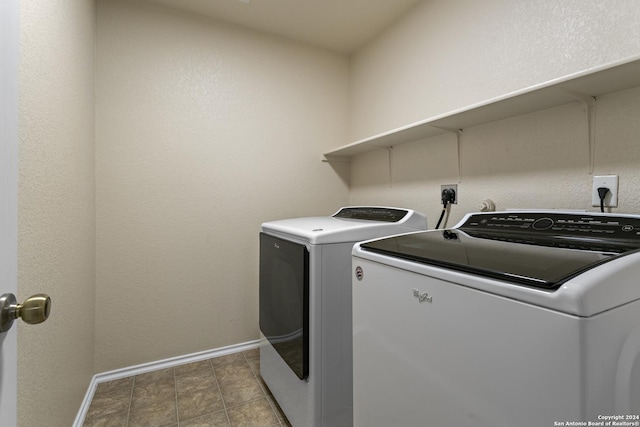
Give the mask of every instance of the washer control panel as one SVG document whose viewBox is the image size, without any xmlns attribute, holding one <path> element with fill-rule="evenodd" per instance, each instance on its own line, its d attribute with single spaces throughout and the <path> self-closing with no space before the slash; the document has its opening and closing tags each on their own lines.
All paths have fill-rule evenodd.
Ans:
<svg viewBox="0 0 640 427">
<path fill-rule="evenodd" d="M 640 217 L 620 215 L 591 215 L 587 213 L 526 212 L 495 212 L 491 213 L 471 214 L 459 228 L 464 231 L 476 231 L 502 233 L 537 234 L 584 238 L 599 238 L 621 240 L 637 240 L 640 245 Z"/>
</svg>

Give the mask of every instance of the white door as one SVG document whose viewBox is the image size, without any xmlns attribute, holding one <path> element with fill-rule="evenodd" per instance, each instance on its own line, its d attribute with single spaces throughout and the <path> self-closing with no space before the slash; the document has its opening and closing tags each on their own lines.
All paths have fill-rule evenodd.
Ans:
<svg viewBox="0 0 640 427">
<path fill-rule="evenodd" d="M 0 295 L 7 293 L 17 294 L 17 158 L 18 136 L 18 19 L 18 0 L 0 0 L 0 7 Z M 12 427 L 17 425 L 17 329 L 15 325 L 9 332 L 0 333 L 0 427 Z"/>
</svg>

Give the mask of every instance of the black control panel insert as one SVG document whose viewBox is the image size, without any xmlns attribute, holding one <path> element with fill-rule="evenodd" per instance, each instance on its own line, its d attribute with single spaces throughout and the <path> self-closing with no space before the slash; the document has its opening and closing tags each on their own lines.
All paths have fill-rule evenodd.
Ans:
<svg viewBox="0 0 640 427">
<path fill-rule="evenodd" d="M 626 249 L 640 248 L 640 218 L 621 216 L 593 215 L 586 213 L 514 212 L 501 212 L 499 213 L 475 214 L 469 217 L 459 229 L 473 236 L 524 243 L 543 244 L 539 240 L 552 239 L 559 243 L 552 246 L 586 249 L 585 245 L 595 248 L 604 244 L 610 244 L 622 246 Z"/>
<path fill-rule="evenodd" d="M 397 222 L 403 219 L 409 212 L 405 210 L 377 207 L 349 207 L 341 209 L 334 217 L 339 218 L 365 220 L 391 222 Z"/>
</svg>

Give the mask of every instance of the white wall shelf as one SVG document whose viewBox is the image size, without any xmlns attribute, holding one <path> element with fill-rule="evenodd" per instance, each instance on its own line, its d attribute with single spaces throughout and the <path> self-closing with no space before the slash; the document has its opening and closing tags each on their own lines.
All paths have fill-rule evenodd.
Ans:
<svg viewBox="0 0 640 427">
<path fill-rule="evenodd" d="M 457 110 L 437 116 L 361 140 L 324 153 L 325 161 L 349 161 L 351 156 L 422 139 L 452 131 L 461 130 L 469 127 L 584 100 L 640 86 L 640 55 L 549 81 Z"/>
</svg>

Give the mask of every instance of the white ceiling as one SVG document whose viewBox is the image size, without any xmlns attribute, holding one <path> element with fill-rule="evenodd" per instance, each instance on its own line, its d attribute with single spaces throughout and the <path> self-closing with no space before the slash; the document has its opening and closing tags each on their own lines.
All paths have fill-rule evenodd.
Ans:
<svg viewBox="0 0 640 427">
<path fill-rule="evenodd" d="M 344 53 L 353 52 L 381 32 L 421 0 L 144 0 L 149 2 L 162 4 L 208 16 L 234 24 L 282 36 Z"/>
</svg>

